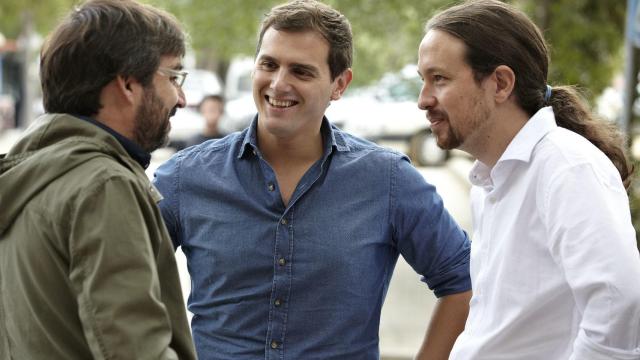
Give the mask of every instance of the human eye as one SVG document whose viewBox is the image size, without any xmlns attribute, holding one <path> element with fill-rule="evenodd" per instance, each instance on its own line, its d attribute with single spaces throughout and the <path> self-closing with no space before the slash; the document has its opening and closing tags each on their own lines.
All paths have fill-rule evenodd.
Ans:
<svg viewBox="0 0 640 360">
<path fill-rule="evenodd" d="M 269 71 L 271 70 L 275 70 L 277 67 L 276 63 L 274 61 L 266 59 L 262 59 L 258 64 L 258 65 L 260 69 Z"/>
<path fill-rule="evenodd" d="M 433 77 L 433 81 L 436 83 L 440 83 L 446 80 L 447 79 L 443 76 L 439 74 L 434 74 Z"/>
<path fill-rule="evenodd" d="M 293 71 L 296 76 L 303 78 L 309 78 L 313 77 L 313 73 L 312 72 L 305 69 L 294 69 L 294 71 Z"/>
</svg>

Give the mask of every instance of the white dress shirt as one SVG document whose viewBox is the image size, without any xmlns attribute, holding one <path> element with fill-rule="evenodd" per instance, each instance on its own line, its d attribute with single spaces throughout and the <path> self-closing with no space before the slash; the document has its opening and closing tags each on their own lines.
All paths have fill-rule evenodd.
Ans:
<svg viewBox="0 0 640 360">
<path fill-rule="evenodd" d="M 583 137 L 556 125 L 553 110 L 547 107 L 538 111 L 517 134 L 494 167 L 489 168 L 479 161 L 475 163 L 470 173 L 473 226 L 471 257 L 471 274 L 473 290 L 470 312 L 464 331 L 456 341 L 450 359 L 465 360 L 533 359 L 538 360 L 569 359 L 581 360 L 640 359 L 640 258 L 631 221 L 628 198 L 617 170 L 604 154 Z"/>
</svg>

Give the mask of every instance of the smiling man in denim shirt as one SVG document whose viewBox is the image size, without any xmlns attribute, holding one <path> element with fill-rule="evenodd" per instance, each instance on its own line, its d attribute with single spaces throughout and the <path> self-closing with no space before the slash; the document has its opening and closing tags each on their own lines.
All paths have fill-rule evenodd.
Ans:
<svg viewBox="0 0 640 360">
<path fill-rule="evenodd" d="M 248 129 L 180 152 L 157 170 L 155 183 L 165 197 L 160 205 L 175 246 L 182 246 L 193 282 L 188 308 L 194 313 L 192 329 L 200 359 L 379 359 L 378 332 L 381 309 L 398 256 L 402 255 L 440 299 L 418 355 L 420 359 L 446 359 L 466 319 L 470 294 L 469 263 L 469 240 L 444 208 L 442 199 L 403 155 L 345 133 L 330 124 L 323 115 L 330 101 L 339 99 L 351 81 L 352 37 L 347 18 L 324 4 L 313 1 L 296 1 L 273 8 L 262 22 L 253 77 L 253 91 L 258 114 Z"/>
</svg>

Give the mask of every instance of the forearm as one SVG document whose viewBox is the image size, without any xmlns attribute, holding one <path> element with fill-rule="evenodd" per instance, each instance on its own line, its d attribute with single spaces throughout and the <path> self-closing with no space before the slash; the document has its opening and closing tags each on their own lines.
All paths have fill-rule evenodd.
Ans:
<svg viewBox="0 0 640 360">
<path fill-rule="evenodd" d="M 448 359 L 450 352 L 457 337 L 463 331 L 469 310 L 469 303 L 471 296 L 471 291 L 445 296 L 439 299 L 434 310 L 424 339 L 420 349 L 415 360 L 444 360 Z"/>
</svg>

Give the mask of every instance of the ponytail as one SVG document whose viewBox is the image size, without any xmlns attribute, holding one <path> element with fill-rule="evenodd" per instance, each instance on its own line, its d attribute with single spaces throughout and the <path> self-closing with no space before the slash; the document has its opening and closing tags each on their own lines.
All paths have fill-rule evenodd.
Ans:
<svg viewBox="0 0 640 360">
<path fill-rule="evenodd" d="M 548 47 L 539 28 L 521 11 L 509 4 L 499 1 L 469 1 L 449 8 L 430 19 L 425 27 L 425 31 L 434 30 L 443 31 L 463 41 L 466 47 L 466 61 L 472 69 L 478 82 L 491 74 L 499 65 L 507 65 L 517 74 L 513 93 L 519 106 L 531 117 L 541 108 L 548 105 L 552 105 L 558 125 L 579 134 L 587 139 L 604 153 L 612 162 L 619 172 L 625 188 L 629 187 L 633 168 L 625 153 L 626 145 L 624 136 L 615 125 L 598 118 L 590 110 L 586 102 L 572 86 L 547 87 L 549 60 Z"/>
<path fill-rule="evenodd" d="M 630 188 L 631 176 L 634 169 L 626 154 L 626 139 L 615 123 L 600 118 L 590 111 L 586 102 L 574 87 L 568 86 L 558 86 L 552 88 L 552 92 L 545 104 L 552 106 L 558 126 L 565 128 L 578 134 L 584 137 L 599 149 L 610 159 L 617 169 L 620 174 L 623 183 L 626 189 Z"/>
</svg>

